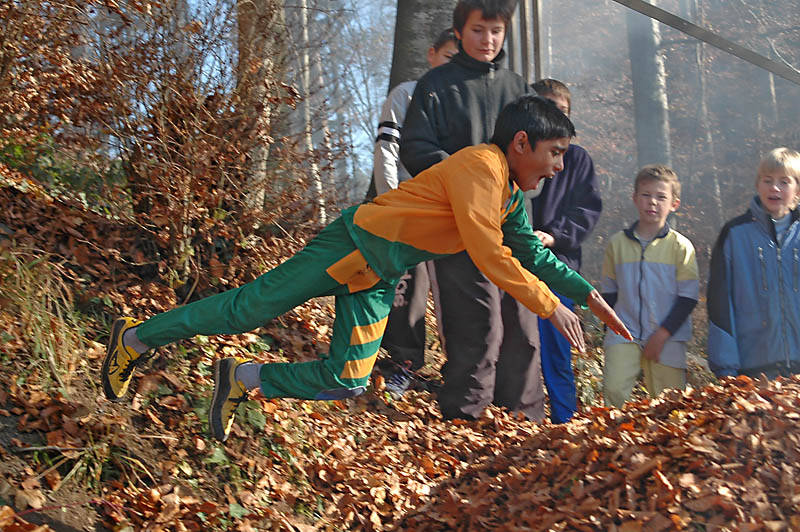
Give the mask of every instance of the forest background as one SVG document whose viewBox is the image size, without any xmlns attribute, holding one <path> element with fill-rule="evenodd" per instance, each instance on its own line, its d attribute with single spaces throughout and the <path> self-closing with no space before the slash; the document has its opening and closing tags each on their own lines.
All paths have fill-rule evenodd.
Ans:
<svg viewBox="0 0 800 532">
<path fill-rule="evenodd" d="M 221 447 L 204 438 L 210 363 L 221 354 L 243 354 L 266 361 L 308 359 L 326 351 L 333 306 L 327 300 L 311 302 L 243 338 L 202 338 L 173 347 L 137 380 L 132 405 L 112 406 L 101 398 L 95 381 L 110 320 L 118 314 L 148 315 L 244 282 L 289 256 L 344 207 L 360 201 L 367 186 L 377 114 L 390 84 L 419 75 L 424 44 L 449 23 L 450 2 L 296 0 L 296 4 L 269 0 L 74 1 L 16 0 L 0 5 L 5 28 L 0 38 L 0 317 L 7 326 L 0 334 L 1 503 L 21 513 L 11 517 L 0 510 L 0 523 L 37 519 L 59 529 L 201 529 L 389 527 L 415 512 L 433 520 L 423 505 L 433 489 L 544 428 L 491 409 L 488 421 L 462 426 L 442 423 L 424 391 L 401 403 L 386 400 L 379 379 L 369 396 L 350 403 L 257 402 L 246 410 L 231 442 Z M 630 201 L 633 175 L 642 164 L 641 143 L 658 138 L 659 157 L 672 164 L 683 182 L 682 204 L 672 223 L 696 245 L 703 283 L 711 246 L 723 221 L 743 211 L 753 194 L 755 168 L 761 155 L 776 146 L 800 147 L 800 87 L 628 10 L 611 0 L 543 2 L 543 74 L 569 84 L 578 139 L 595 160 L 604 202 L 602 219 L 584 247 L 584 275 L 597 283 L 605 240 L 636 217 Z M 799 1 L 663 0 L 657 5 L 796 70 L 800 62 Z M 664 114 L 657 128 L 638 119 L 635 111 L 637 51 L 634 26 L 656 44 L 651 56 Z M 586 322 L 595 349 L 577 363 L 583 408 L 598 406 L 599 332 Z M 696 385 L 714 381 L 702 369 L 705 328 L 701 303 L 695 313 Z M 433 361 L 426 376 L 433 378 L 442 359 L 432 334 Z M 411 67 L 390 70 L 405 60 Z"/>
</svg>

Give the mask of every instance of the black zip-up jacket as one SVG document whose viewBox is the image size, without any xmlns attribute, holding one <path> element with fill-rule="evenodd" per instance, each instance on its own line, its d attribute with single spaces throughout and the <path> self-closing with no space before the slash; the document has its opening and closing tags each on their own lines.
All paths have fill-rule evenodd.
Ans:
<svg viewBox="0 0 800 532">
<path fill-rule="evenodd" d="M 468 146 L 489 142 L 492 135 L 497 117 L 504 106 L 522 95 L 530 92 L 528 85 L 521 76 L 498 65 L 504 55 L 502 49 L 493 62 L 483 62 L 470 57 L 459 44 L 459 51 L 450 62 L 428 71 L 418 82 L 408 109 L 403 127 L 400 146 L 400 159 L 412 176 L 443 160 L 460 149 Z"/>
</svg>

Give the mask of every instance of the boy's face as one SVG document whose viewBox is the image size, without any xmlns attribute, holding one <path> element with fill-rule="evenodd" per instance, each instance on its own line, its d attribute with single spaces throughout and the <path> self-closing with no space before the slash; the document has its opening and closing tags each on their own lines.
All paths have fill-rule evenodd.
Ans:
<svg viewBox="0 0 800 532">
<path fill-rule="evenodd" d="M 788 175 L 786 171 L 781 169 L 777 169 L 766 173 L 759 176 L 756 187 L 758 195 L 764 208 L 773 218 L 778 219 L 788 214 L 795 205 L 800 191 L 797 180 L 794 176 Z"/>
<path fill-rule="evenodd" d="M 432 69 L 450 61 L 453 56 L 458 53 L 457 43 L 451 40 L 446 42 L 437 50 L 433 47 L 429 47 L 427 58 Z"/>
<path fill-rule="evenodd" d="M 673 196 L 672 187 L 669 183 L 651 179 L 645 179 L 639 183 L 637 190 L 633 193 L 633 201 L 638 211 L 639 217 L 639 223 L 646 226 L 659 228 L 663 227 L 669 214 L 676 211 L 681 201 Z"/>
<path fill-rule="evenodd" d="M 543 96 L 554 103 L 558 109 L 562 111 L 566 116 L 570 117 L 570 105 L 566 98 L 560 95 L 556 95 L 551 93 Z"/>
<path fill-rule="evenodd" d="M 472 11 L 467 19 L 462 32 L 455 31 L 456 35 L 460 40 L 465 52 L 474 59 L 485 62 L 491 62 L 499 53 L 502 48 L 505 34 L 505 22 L 500 18 L 484 19 L 481 10 L 477 9 Z"/>
<path fill-rule="evenodd" d="M 570 137 L 536 141 L 536 147 L 532 149 L 528 140 L 527 132 L 518 131 L 509 146 L 507 156 L 511 177 L 523 191 L 535 190 L 542 179 L 551 178 L 564 168 L 563 157 L 570 144 Z"/>
</svg>

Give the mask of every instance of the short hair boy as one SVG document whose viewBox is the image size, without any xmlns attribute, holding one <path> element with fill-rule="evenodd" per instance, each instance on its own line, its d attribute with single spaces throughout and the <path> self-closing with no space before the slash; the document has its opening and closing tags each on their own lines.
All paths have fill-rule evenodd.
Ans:
<svg viewBox="0 0 800 532">
<path fill-rule="evenodd" d="M 538 420 L 544 417 L 544 397 L 538 353 L 537 319 L 513 298 L 505 294 L 480 271 L 466 252 L 434 261 L 439 331 L 448 360 L 442 369 L 443 384 L 436 395 L 443 418 L 477 418 L 488 404 L 494 403 L 522 413 L 530 419 Z M 460 0 L 454 9 L 453 24 L 459 40 L 459 53 L 447 64 L 424 75 L 417 84 L 406 118 L 400 149 L 401 159 L 411 174 L 415 175 L 463 148 L 489 141 L 497 118 L 504 105 L 531 91 L 525 79 L 500 65 L 505 53 L 502 48 L 507 27 L 516 8 L 516 0 Z M 504 331 L 501 315 L 526 314 L 518 327 Z M 519 381 L 520 374 L 524 376 L 518 388 L 503 385 L 508 378 Z"/>
<path fill-rule="evenodd" d="M 557 107 L 569 117 L 571 113 L 571 93 L 566 84 L 558 80 L 550 78 L 545 78 L 534 82 L 531 86 L 535 93 L 540 96 L 545 97 L 556 103 Z"/>
<path fill-rule="evenodd" d="M 707 297 L 709 323 L 708 340 L 708 359 L 710 368 L 719 377 L 743 374 L 754 378 L 762 374 L 770 378 L 800 373 L 800 299 L 797 294 L 800 283 L 800 211 L 796 208 L 800 194 L 800 153 L 785 147 L 770 150 L 757 165 L 756 192 L 747 211 L 727 222 L 721 231 L 712 251 Z"/>
<path fill-rule="evenodd" d="M 225 358 L 214 364 L 215 387 L 209 413 L 211 435 L 224 441 L 229 435 L 237 406 L 247 398 L 247 390 L 259 389 L 266 398 L 286 397 L 319 400 L 342 399 L 363 393 L 376 358 L 398 278 L 416 263 L 467 249 L 488 276 L 540 315 L 549 316 L 578 349 L 584 348 L 579 318 L 560 304 L 544 282 L 580 302 L 584 303 L 614 330 L 629 338 L 629 333 L 595 289 L 579 275 L 559 261 L 533 236 L 522 206 L 522 191 L 536 186 L 543 176 L 555 174 L 574 130 L 570 121 L 547 100 L 527 96 L 509 106 L 498 121 L 498 138 L 509 138 L 504 128 L 517 129 L 506 145 L 480 145 L 466 149 L 367 204 L 351 207 L 292 258 L 248 284 L 157 315 L 143 322 L 128 317 L 114 321 L 101 373 L 102 386 L 108 399 L 119 402 L 127 391 L 135 368 L 147 358 L 141 355 L 150 349 L 196 335 L 237 334 L 250 330 L 315 296 L 336 295 L 336 313 L 329 355 L 311 362 L 258 364 L 243 359 Z M 530 119 L 520 126 L 520 113 Z"/>
<path fill-rule="evenodd" d="M 582 254 L 581 245 L 596 225 L 602 210 L 602 202 L 592 159 L 585 149 L 572 142 L 564 157 L 564 168 L 554 179 L 543 181 L 537 190 L 526 193 L 526 198 L 530 198 L 530 218 L 534 233 L 559 259 L 576 271 L 580 271 Z M 571 346 L 547 319 L 538 318 L 542 374 L 550 404 L 550 418 L 553 423 L 568 422 L 577 410 L 576 389 L 572 364 Z M 571 112 L 571 92 L 565 83 L 554 79 L 542 79 L 530 85 L 537 94 L 554 102 L 558 108 L 569 117 Z M 557 294 L 565 305 L 572 310 L 573 303 L 569 299 Z M 515 327 L 513 323 L 504 322 L 505 327 Z"/>
<path fill-rule="evenodd" d="M 607 332 L 605 340 L 604 396 L 606 405 L 620 407 L 628 400 L 640 372 L 644 373 L 645 388 L 653 398 L 666 388 L 684 389 L 686 382 L 686 343 L 691 337 L 690 315 L 698 300 L 699 280 L 694 248 L 689 240 L 669 226 L 666 218 L 680 206 L 680 183 L 675 172 L 665 165 L 649 165 L 642 168 L 635 178 L 633 200 L 639 216 L 638 221 L 625 230 L 613 235 L 606 249 L 602 272 L 602 295 L 615 309 L 632 334 L 633 340 L 627 340 L 612 331 Z"/>
<path fill-rule="evenodd" d="M 369 199 L 397 187 L 398 183 L 411 178 L 409 173 L 400 161 L 399 149 L 401 133 L 407 110 L 411 100 L 417 80 L 400 82 L 390 91 L 381 109 L 374 153 L 373 180 L 374 193 L 367 195 Z M 435 68 L 448 62 L 458 51 L 458 40 L 452 28 L 447 28 L 439 33 L 434 42 L 427 51 L 426 55 L 430 68 Z"/>
<path fill-rule="evenodd" d="M 424 365 L 426 334 L 425 320 L 428 296 L 431 284 L 429 270 L 433 269 L 433 262 L 423 262 L 404 273 L 397 285 L 397 290 L 384 335 L 382 345 L 390 357 L 380 365 L 381 372 L 386 376 L 386 390 L 395 397 L 402 396 L 411 385 L 414 373 Z M 417 81 L 404 81 L 392 89 L 382 107 L 374 152 L 373 177 L 369 199 L 388 191 L 397 188 L 398 184 L 412 178 L 399 159 L 399 143 L 407 109 Z M 458 52 L 457 39 L 451 27 L 440 33 L 427 52 L 427 60 L 432 69 L 448 62 Z"/>
</svg>

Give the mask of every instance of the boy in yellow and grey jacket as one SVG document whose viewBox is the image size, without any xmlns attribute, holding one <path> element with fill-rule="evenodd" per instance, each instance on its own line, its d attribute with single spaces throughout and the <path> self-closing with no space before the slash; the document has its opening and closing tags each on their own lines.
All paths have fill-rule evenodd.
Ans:
<svg viewBox="0 0 800 532">
<path fill-rule="evenodd" d="M 690 315 L 698 300 L 699 280 L 694 248 L 688 239 L 668 226 L 667 218 L 680 204 L 680 184 L 674 171 L 664 165 L 649 165 L 640 170 L 635 180 L 633 200 L 639 214 L 639 220 L 629 228 L 612 236 L 605 252 L 601 292 L 608 303 L 612 305 L 633 336 L 631 341 L 609 330 L 605 339 L 604 398 L 607 405 L 621 407 L 629 397 L 640 372 L 644 373 L 645 387 L 653 398 L 666 388 L 684 389 L 686 381 L 686 343 L 691 337 Z"/>
<path fill-rule="evenodd" d="M 311 298 L 326 295 L 336 295 L 336 315 L 329 354 L 316 361 L 300 363 L 255 364 L 243 359 L 228 358 L 215 362 L 215 389 L 208 417 L 212 436 L 224 441 L 228 436 L 237 406 L 246 399 L 248 389 L 259 389 L 267 398 L 340 399 L 363 393 L 373 366 L 394 295 L 394 287 L 401 274 L 419 262 L 466 250 L 488 277 L 542 317 L 547 317 L 578 348 L 584 347 L 579 319 L 562 304 L 545 283 L 580 303 L 584 303 L 606 323 L 625 337 L 630 334 L 593 286 L 554 257 L 533 234 L 524 211 L 522 191 L 536 187 L 540 179 L 552 177 L 563 166 L 562 158 L 575 131 L 569 119 L 547 100 L 528 95 L 508 105 L 500 115 L 491 144 L 466 148 L 368 204 L 349 208 L 295 256 L 250 283 L 142 321 L 122 317 L 114 322 L 101 374 L 105 395 L 116 402 L 127 392 L 133 370 L 145 359 L 142 355 L 146 350 L 200 334 L 234 334 L 251 330 Z"/>
</svg>

